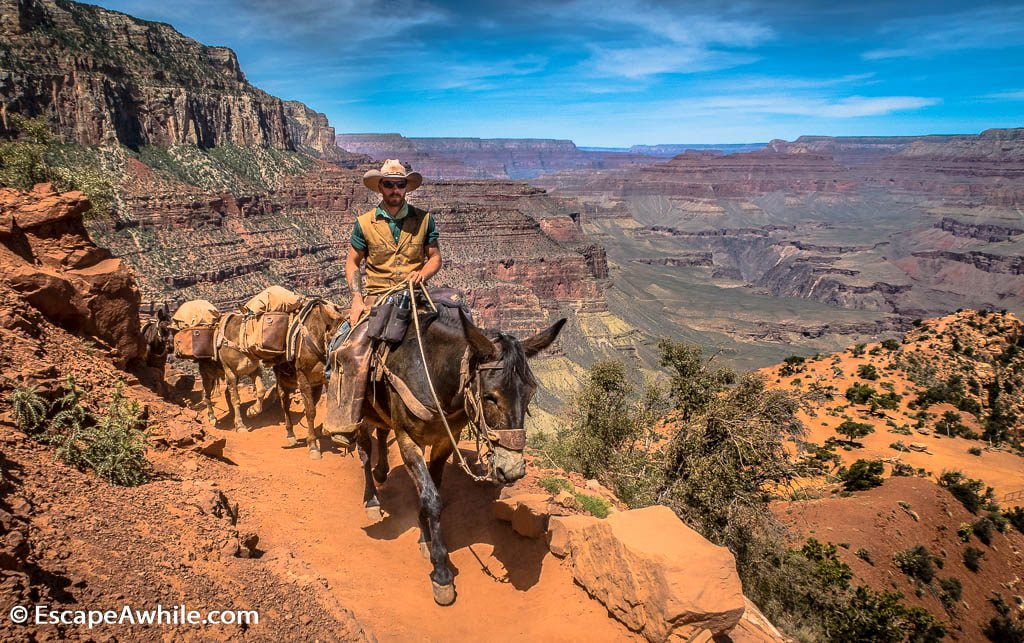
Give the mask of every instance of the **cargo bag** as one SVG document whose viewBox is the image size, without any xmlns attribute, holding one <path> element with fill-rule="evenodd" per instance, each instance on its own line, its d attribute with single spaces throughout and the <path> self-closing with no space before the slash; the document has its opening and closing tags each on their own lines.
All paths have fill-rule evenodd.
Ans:
<svg viewBox="0 0 1024 643">
<path fill-rule="evenodd" d="M 211 359 L 215 356 L 214 339 L 214 327 L 198 327 L 186 328 L 175 333 L 173 341 L 174 353 L 176 357 L 191 359 Z"/>
<path fill-rule="evenodd" d="M 276 353 L 285 351 L 287 342 L 287 332 L 291 315 L 289 313 L 273 312 L 266 312 L 261 317 L 260 330 L 261 338 L 260 336 L 259 348 L 264 351 Z"/>
</svg>

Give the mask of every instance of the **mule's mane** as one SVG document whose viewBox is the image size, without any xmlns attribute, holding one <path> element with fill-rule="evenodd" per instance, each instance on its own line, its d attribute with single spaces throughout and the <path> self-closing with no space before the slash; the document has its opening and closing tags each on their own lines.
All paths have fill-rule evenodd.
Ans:
<svg viewBox="0 0 1024 643">
<path fill-rule="evenodd" d="M 526 354 L 519 340 L 513 336 L 498 332 L 491 331 L 486 334 L 492 337 L 493 341 L 497 342 L 501 349 L 500 362 L 505 366 L 501 370 L 502 384 L 509 385 L 515 384 L 515 379 L 520 380 L 531 386 L 536 386 L 536 381 L 529 367 Z"/>
</svg>

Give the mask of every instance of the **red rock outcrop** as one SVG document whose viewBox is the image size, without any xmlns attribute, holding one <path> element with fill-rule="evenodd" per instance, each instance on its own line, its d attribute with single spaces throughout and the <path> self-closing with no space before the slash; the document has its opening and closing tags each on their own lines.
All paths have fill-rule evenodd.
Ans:
<svg viewBox="0 0 1024 643">
<path fill-rule="evenodd" d="M 551 516 L 549 526 L 550 551 L 570 561 L 575 579 L 592 596 L 603 603 L 613 616 L 651 641 L 688 640 L 700 634 L 715 636 L 725 634 L 738 625 L 747 607 L 732 554 L 724 547 L 715 546 L 688 527 L 667 507 L 656 505 L 647 508 L 615 513 L 604 520 L 586 516 Z"/>
<path fill-rule="evenodd" d="M 0 277 L 54 323 L 72 332 L 92 336 L 115 349 L 115 362 L 122 366 L 140 354 L 141 344 L 138 312 L 140 296 L 132 275 L 118 258 L 92 243 L 83 225 L 82 216 L 91 206 L 80 192 L 56 193 L 49 184 L 39 184 L 29 193 L 0 187 Z"/>
</svg>

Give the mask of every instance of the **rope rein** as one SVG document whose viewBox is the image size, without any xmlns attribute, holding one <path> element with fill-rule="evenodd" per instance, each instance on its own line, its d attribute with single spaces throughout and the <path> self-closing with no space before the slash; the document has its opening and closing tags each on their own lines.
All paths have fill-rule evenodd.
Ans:
<svg viewBox="0 0 1024 643">
<path fill-rule="evenodd" d="M 489 460 L 489 470 L 487 475 L 481 476 L 473 472 L 461 453 L 453 432 L 447 420 L 444 409 L 437 396 L 427 365 L 421 330 L 419 322 L 414 286 L 411 282 L 406 281 L 409 291 L 412 308 L 412 312 L 419 350 L 427 382 L 434 403 L 456 454 L 460 468 L 475 481 L 489 481 L 493 459 Z M 472 404 L 477 412 L 476 423 L 465 408 L 471 429 L 476 434 L 478 459 L 481 458 L 479 444 L 481 435 L 489 448 L 493 451 L 493 445 L 487 435 L 480 429 L 486 427 L 486 422 L 483 417 L 482 408 L 477 397 Z M 472 396 L 472 390 L 468 382 L 464 391 L 464 404 L 468 404 Z M 436 311 L 436 307 L 423 285 L 419 284 L 432 308 Z M 479 395 L 481 384 L 478 372 L 474 377 L 476 381 Z"/>
</svg>

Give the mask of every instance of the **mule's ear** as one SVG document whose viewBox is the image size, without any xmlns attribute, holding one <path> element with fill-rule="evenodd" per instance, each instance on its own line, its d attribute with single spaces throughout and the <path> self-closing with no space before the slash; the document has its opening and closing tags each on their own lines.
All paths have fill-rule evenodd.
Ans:
<svg viewBox="0 0 1024 643">
<path fill-rule="evenodd" d="M 166 304 L 165 306 L 157 310 L 157 316 L 158 320 L 164 322 L 169 321 L 170 318 L 167 309 Z"/>
<path fill-rule="evenodd" d="M 474 354 L 485 362 L 495 360 L 498 356 L 498 349 L 490 339 L 468 319 L 462 309 L 459 307 L 459 314 L 465 335 Z"/>
<path fill-rule="evenodd" d="M 557 337 L 566 321 L 566 318 L 562 318 L 554 323 L 551 327 L 521 342 L 524 350 L 527 357 L 532 357 L 548 347 Z"/>
</svg>

